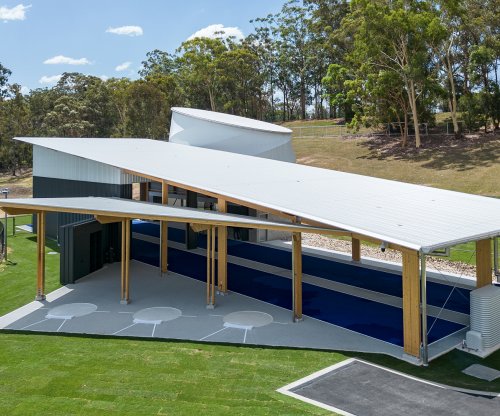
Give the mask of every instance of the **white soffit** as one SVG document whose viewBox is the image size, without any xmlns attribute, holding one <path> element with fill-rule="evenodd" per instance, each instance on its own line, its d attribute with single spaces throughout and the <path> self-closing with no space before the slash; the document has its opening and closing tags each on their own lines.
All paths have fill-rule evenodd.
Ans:
<svg viewBox="0 0 500 416">
<path fill-rule="evenodd" d="M 17 138 L 18 140 L 96 161 L 148 176 L 173 182 L 293 215 L 310 220 L 425 252 L 461 243 L 500 235 L 500 200 L 496 199 L 318 168 L 214 150 L 145 139 Z"/>
</svg>

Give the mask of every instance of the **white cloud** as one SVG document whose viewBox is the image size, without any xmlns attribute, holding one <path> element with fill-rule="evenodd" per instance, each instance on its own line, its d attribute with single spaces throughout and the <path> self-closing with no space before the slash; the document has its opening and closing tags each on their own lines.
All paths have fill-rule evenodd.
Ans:
<svg viewBox="0 0 500 416">
<path fill-rule="evenodd" d="M 132 36 L 142 36 L 143 34 L 143 29 L 139 26 L 122 26 L 120 27 L 109 27 L 106 31 L 107 33 L 111 33 L 119 35 Z"/>
<path fill-rule="evenodd" d="M 17 6 L 10 8 L 4 6 L 0 7 L 0 20 L 7 21 L 12 20 L 10 21 L 17 20 L 25 20 L 26 16 L 26 10 L 31 7 L 31 5 L 25 6 L 22 4 L 17 5 Z"/>
<path fill-rule="evenodd" d="M 45 75 L 40 78 L 39 83 L 44 84 L 52 84 L 57 83 L 60 79 L 62 75 L 60 73 L 59 75 L 45 76 Z"/>
<path fill-rule="evenodd" d="M 81 58 L 77 59 L 68 57 L 62 55 L 58 55 L 48 59 L 43 62 L 45 64 L 58 64 L 79 65 L 86 65 L 90 64 L 90 61 L 86 58 Z"/>
<path fill-rule="evenodd" d="M 187 40 L 191 40 L 195 38 L 204 38 L 202 37 L 211 38 L 221 38 L 225 39 L 229 37 L 234 37 L 237 39 L 242 39 L 244 36 L 241 30 L 237 27 L 226 27 L 222 24 L 213 24 L 199 30 L 190 36 Z"/>
<path fill-rule="evenodd" d="M 106 75 L 102 75 L 98 76 L 102 81 L 106 81 L 110 78 Z"/>
<path fill-rule="evenodd" d="M 30 93 L 30 89 L 28 87 L 24 86 L 22 86 L 20 92 L 24 95 L 28 95 Z"/>
<path fill-rule="evenodd" d="M 115 67 L 115 71 L 121 72 L 119 71 L 124 71 L 130 67 L 131 63 L 131 62 L 128 61 L 123 63 Z"/>
</svg>

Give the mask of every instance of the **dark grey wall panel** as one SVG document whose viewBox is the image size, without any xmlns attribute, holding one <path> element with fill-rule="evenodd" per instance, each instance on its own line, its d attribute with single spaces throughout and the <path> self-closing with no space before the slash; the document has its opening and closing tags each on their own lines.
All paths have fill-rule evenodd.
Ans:
<svg viewBox="0 0 500 416">
<path fill-rule="evenodd" d="M 131 199 L 132 195 L 132 184 L 124 185 L 100 183 L 80 181 L 33 176 L 33 198 L 40 198 L 71 197 L 85 197 L 89 196 L 102 197 L 118 197 Z M 48 213 L 46 221 L 46 233 L 48 237 L 54 238 L 58 238 L 59 231 L 59 227 L 68 224 L 92 218 L 91 216 L 79 214 L 63 213 Z M 33 219 L 34 230 L 36 233 L 36 215 Z"/>
<path fill-rule="evenodd" d="M 198 246 L 198 233 L 193 231 L 189 224 L 186 224 L 186 235 L 185 239 L 186 243 L 186 247 L 188 250 L 192 249 L 196 249 Z M 190 208 L 198 208 L 198 193 L 188 190 L 186 194 L 186 206 Z"/>
<path fill-rule="evenodd" d="M 62 285 L 73 283 L 79 279 L 101 268 L 104 263 L 110 263 L 120 260 L 121 252 L 121 229 L 119 224 L 109 224 L 103 225 L 94 220 L 87 220 L 65 225 L 60 227 L 61 254 L 60 259 L 60 281 Z"/>
</svg>

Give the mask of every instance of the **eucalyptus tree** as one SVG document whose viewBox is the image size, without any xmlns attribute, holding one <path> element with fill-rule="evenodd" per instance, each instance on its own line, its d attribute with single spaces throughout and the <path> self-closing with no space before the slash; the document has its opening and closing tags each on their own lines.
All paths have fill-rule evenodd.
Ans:
<svg viewBox="0 0 500 416">
<path fill-rule="evenodd" d="M 198 37 L 193 39 L 183 42 L 177 51 L 178 57 L 179 75 L 187 93 L 187 98 L 191 106 L 204 108 L 208 108 L 213 111 L 218 111 L 218 106 L 217 98 L 221 85 L 221 74 L 220 67 L 218 62 L 222 54 L 227 51 L 227 47 L 223 40 L 219 38 Z"/>
<path fill-rule="evenodd" d="M 328 97 L 328 93 L 325 89 L 325 85 L 323 79 L 327 73 L 330 64 L 344 66 L 345 62 L 344 56 L 351 50 L 351 40 L 347 37 L 343 36 L 341 29 L 342 22 L 344 18 L 349 12 L 349 2 L 346 0 L 304 0 L 304 4 L 310 7 L 310 13 L 309 26 L 312 33 L 311 41 L 312 45 L 312 73 L 311 71 L 313 95 L 315 106 L 315 114 L 318 118 L 322 116 L 324 110 L 322 100 Z M 330 117 L 336 117 L 337 108 L 335 106 L 330 106 Z"/>
<path fill-rule="evenodd" d="M 11 84 L 6 89 L 6 100 L 1 102 L 0 117 L 0 170 L 10 170 L 15 177 L 17 169 L 30 165 L 31 161 L 31 146 L 12 140 L 13 137 L 20 136 L 27 136 L 31 134 L 31 128 L 30 109 L 26 98 L 21 92 L 21 86 L 17 84 Z"/>
<path fill-rule="evenodd" d="M 260 71 L 261 63 L 259 57 L 249 43 L 245 42 L 230 42 L 227 49 L 218 59 L 218 66 L 221 79 L 221 89 L 222 109 L 227 112 L 238 115 L 255 118 L 262 118 L 262 110 L 264 97 L 262 92 L 263 88 L 265 75 Z"/>
<path fill-rule="evenodd" d="M 126 93 L 127 110 L 126 125 L 126 132 L 128 137 L 135 137 L 157 139 L 163 139 L 167 137 L 168 131 L 168 117 L 170 109 L 165 95 L 160 88 L 152 83 L 144 80 L 138 80 L 129 84 Z"/>
<path fill-rule="evenodd" d="M 415 131 L 415 142 L 417 148 L 421 146 L 420 121 L 423 99 L 428 100 L 429 86 L 433 83 L 432 58 L 429 46 L 429 37 L 428 28 L 435 16 L 427 3 L 416 0 L 397 0 L 393 1 L 381 0 L 353 0 L 351 4 L 351 12 L 344 20 L 344 28 L 353 38 L 353 48 L 348 57 L 348 62 L 353 66 L 356 78 L 366 79 L 368 74 L 376 74 L 381 71 L 391 71 L 398 79 L 402 86 L 407 98 Z"/>
<path fill-rule="evenodd" d="M 3 66 L 0 61 L 0 100 L 5 97 L 8 93 L 8 87 L 7 89 L 8 80 L 10 76 L 12 73 L 9 69 Z"/>
<path fill-rule="evenodd" d="M 455 138 L 461 137 L 461 130 L 458 121 L 458 105 L 459 91 L 457 91 L 457 79 L 463 67 L 460 62 L 461 58 L 462 50 L 460 46 L 459 39 L 464 20 L 467 19 L 467 11 L 462 0 L 439 0 L 431 2 L 435 16 L 430 22 L 428 28 L 429 40 L 441 79 L 443 89 L 452 121 Z"/>
</svg>

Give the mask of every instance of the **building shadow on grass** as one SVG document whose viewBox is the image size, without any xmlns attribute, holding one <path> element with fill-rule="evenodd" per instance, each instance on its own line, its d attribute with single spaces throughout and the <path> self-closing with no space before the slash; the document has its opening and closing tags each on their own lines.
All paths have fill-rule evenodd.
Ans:
<svg viewBox="0 0 500 416">
<path fill-rule="evenodd" d="M 60 248 L 57 242 L 57 240 L 46 238 L 45 245 L 51 250 L 55 252 L 60 252 Z M 36 243 L 37 239 L 36 235 L 35 235 L 28 237 L 28 241 L 29 240 L 33 242 Z"/>
<path fill-rule="evenodd" d="M 439 136 L 423 137 L 421 149 L 415 149 L 414 139 L 412 138 L 406 148 L 401 147 L 401 138 L 387 137 L 374 137 L 359 144 L 369 149 L 369 154 L 359 158 L 370 160 L 395 160 L 420 162 L 422 167 L 435 170 L 445 170 L 452 169 L 464 172 L 479 167 L 490 167 L 500 162 L 500 134 L 478 134 L 476 135 L 468 135 L 460 139 L 455 139 L 451 136 Z"/>
</svg>

